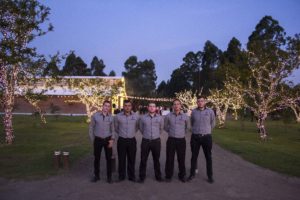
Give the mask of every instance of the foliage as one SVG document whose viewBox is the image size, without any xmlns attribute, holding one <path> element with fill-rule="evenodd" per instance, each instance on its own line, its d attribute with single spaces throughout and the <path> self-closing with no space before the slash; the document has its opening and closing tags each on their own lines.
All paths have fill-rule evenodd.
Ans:
<svg viewBox="0 0 300 200">
<path fill-rule="evenodd" d="M 15 93 L 21 83 L 34 79 L 34 77 L 41 74 L 45 64 L 45 60 L 43 56 L 38 54 L 35 48 L 29 45 L 34 39 L 47 33 L 47 32 L 52 30 L 52 25 L 49 23 L 45 30 L 41 27 L 48 21 L 48 17 L 50 10 L 49 8 L 34 0 L 16 0 L 14 1 L 11 0 L 7 1 L 1 1 L 0 12 L 0 89 L 3 93 L 2 103 L 4 108 L 4 115 L 3 117 L 4 129 L 6 136 L 6 141 L 8 144 L 12 144 L 14 137 L 13 133 L 12 112 L 14 103 Z"/>
</svg>

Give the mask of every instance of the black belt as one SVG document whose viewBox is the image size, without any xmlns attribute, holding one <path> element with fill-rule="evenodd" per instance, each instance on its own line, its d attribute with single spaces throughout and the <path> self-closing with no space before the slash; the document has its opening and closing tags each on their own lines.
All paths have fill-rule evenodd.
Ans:
<svg viewBox="0 0 300 200">
<path fill-rule="evenodd" d="M 192 134 L 192 136 L 197 137 L 211 136 L 211 134 Z"/>
<path fill-rule="evenodd" d="M 126 138 L 119 136 L 119 139 L 128 140 L 132 140 L 137 138 L 134 137 L 130 138 Z"/>
<path fill-rule="evenodd" d="M 167 138 L 169 139 L 182 140 L 186 138 L 184 137 L 178 138 L 170 136 Z"/>
<path fill-rule="evenodd" d="M 150 139 L 143 138 L 143 140 L 150 141 L 156 141 L 160 140 L 160 138 Z"/>
<path fill-rule="evenodd" d="M 112 139 L 111 138 L 111 136 L 106 137 L 104 138 L 97 136 L 95 136 L 95 139 L 106 140 Z"/>
</svg>

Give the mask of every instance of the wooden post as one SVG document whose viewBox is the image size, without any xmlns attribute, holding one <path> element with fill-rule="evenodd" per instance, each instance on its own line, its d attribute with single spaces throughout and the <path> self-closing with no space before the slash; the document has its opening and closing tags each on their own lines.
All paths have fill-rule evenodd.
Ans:
<svg viewBox="0 0 300 200">
<path fill-rule="evenodd" d="M 53 159 L 54 165 L 54 167 L 56 170 L 59 169 L 61 160 L 61 152 L 59 151 L 54 151 Z"/>
<path fill-rule="evenodd" d="M 65 152 L 67 151 L 63 152 L 63 165 L 65 170 L 68 170 L 70 166 L 69 163 L 69 152 Z"/>
</svg>

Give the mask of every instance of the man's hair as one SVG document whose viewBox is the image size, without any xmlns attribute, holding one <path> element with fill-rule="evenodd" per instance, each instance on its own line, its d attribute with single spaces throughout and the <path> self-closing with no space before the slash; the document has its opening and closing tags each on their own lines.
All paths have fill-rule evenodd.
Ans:
<svg viewBox="0 0 300 200">
<path fill-rule="evenodd" d="M 123 104 L 130 103 L 132 106 L 132 101 L 128 100 L 124 100 L 123 103 Z"/>
<path fill-rule="evenodd" d="M 156 107 L 156 103 L 153 101 L 149 101 L 148 103 L 148 107 L 150 104 L 154 104 Z"/>
<path fill-rule="evenodd" d="M 175 98 L 172 103 L 174 104 L 176 101 L 180 103 L 181 104 L 182 104 L 181 100 L 177 98 Z"/>
<path fill-rule="evenodd" d="M 111 102 L 109 100 L 105 100 L 103 103 L 103 105 L 107 103 L 111 105 Z"/>
<path fill-rule="evenodd" d="M 202 98 L 206 100 L 208 98 L 206 96 L 202 95 L 201 95 L 197 97 L 197 101 L 198 100 Z"/>
</svg>

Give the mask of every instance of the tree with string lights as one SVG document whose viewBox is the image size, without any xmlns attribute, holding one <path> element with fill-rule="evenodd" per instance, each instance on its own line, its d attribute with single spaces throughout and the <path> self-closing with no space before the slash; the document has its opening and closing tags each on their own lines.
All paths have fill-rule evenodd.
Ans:
<svg viewBox="0 0 300 200">
<path fill-rule="evenodd" d="M 4 110 L 3 121 L 6 143 L 12 144 L 14 139 L 12 116 L 12 112 L 15 99 L 15 92 L 21 82 L 25 82 L 29 79 L 33 79 L 37 75 L 42 73 L 41 69 L 44 65 L 45 59 L 37 53 L 35 48 L 29 45 L 34 39 L 45 34 L 52 29 L 52 25 L 49 23 L 46 29 L 42 29 L 41 25 L 48 21 L 49 8 L 34 0 L 19 0 L 17 1 L 1 1 L 0 12 L 0 72 L 0 88 L 2 95 L 1 103 L 2 103 Z"/>
<path fill-rule="evenodd" d="M 44 92 L 42 92 L 36 93 L 31 90 L 28 90 L 24 96 L 27 101 L 33 106 L 39 115 L 41 120 L 42 124 L 46 124 L 47 123 L 46 118 L 43 111 L 40 106 L 39 103 L 47 98 L 44 94 Z"/>
<path fill-rule="evenodd" d="M 73 78 L 64 80 L 68 86 L 70 90 L 74 92 L 77 99 L 69 100 L 65 100 L 65 102 L 70 103 L 81 103 L 85 105 L 88 118 L 87 117 L 87 122 L 89 122 L 93 114 L 102 108 L 103 101 L 106 100 L 114 98 L 115 96 L 121 92 L 120 90 L 124 89 L 124 85 L 123 81 L 119 80 L 117 82 L 113 82 L 113 84 L 110 80 L 102 79 L 88 79 L 90 78 L 82 79 L 71 79 Z"/>
<path fill-rule="evenodd" d="M 286 105 L 293 110 L 293 112 L 295 115 L 297 123 L 300 123 L 300 95 L 299 95 L 296 97 L 287 99 L 286 101 Z"/>
<path fill-rule="evenodd" d="M 181 101 L 183 106 L 190 112 L 192 109 L 197 107 L 197 98 L 196 94 L 195 94 L 190 90 L 186 90 L 176 93 L 175 94 L 176 98 L 177 98 Z"/>
<path fill-rule="evenodd" d="M 224 81 L 224 85 L 223 89 L 216 89 L 210 90 L 210 96 L 208 97 L 208 101 L 213 104 L 216 110 L 216 113 L 218 121 L 218 127 L 222 129 L 225 125 L 228 110 L 230 109 L 234 111 L 233 114 L 235 121 L 238 117 L 237 110 L 241 109 L 245 104 L 244 99 L 242 86 L 239 80 L 237 79 L 230 78 L 227 76 L 228 77 L 226 81 Z"/>
<path fill-rule="evenodd" d="M 230 101 L 231 98 L 227 92 L 224 91 L 226 90 L 212 89 L 214 90 L 210 90 L 210 96 L 208 97 L 208 101 L 212 103 L 216 110 L 216 114 L 218 121 L 218 126 L 219 128 L 223 128 L 225 125 L 226 118 L 228 109 L 229 109 Z"/>
<path fill-rule="evenodd" d="M 281 105 L 283 109 L 288 108 L 290 108 L 293 112 L 295 116 L 297 124 L 298 123 L 300 123 L 300 85 L 292 86 L 294 85 L 286 85 L 284 88 L 283 86 L 282 95 L 285 95 L 285 97 L 280 104 Z"/>
<path fill-rule="evenodd" d="M 52 85 L 58 81 L 59 80 L 57 76 L 52 76 L 52 78 L 50 78 L 36 77 L 31 79 L 29 78 L 26 79 L 26 82 L 22 81 L 18 86 L 18 90 L 17 91 L 19 95 L 23 96 L 28 103 L 31 104 L 39 115 L 41 120 L 42 124 L 46 124 L 47 123 L 46 118 L 43 111 L 40 106 L 40 102 L 42 101 L 46 101 L 47 100 L 47 96 L 45 94 L 47 91 L 53 89 Z M 42 83 L 44 86 L 41 90 L 36 90 Z M 52 57 L 54 58 L 49 62 L 53 64 L 54 60 L 53 59 L 57 59 L 57 57 Z"/>
<path fill-rule="evenodd" d="M 276 20 L 269 16 L 265 16 L 257 25 L 254 32 L 250 35 L 249 40 L 247 45 L 248 63 L 251 73 L 248 83 L 248 87 L 245 87 L 245 98 L 247 105 L 253 112 L 257 119 L 257 126 L 260 138 L 265 141 L 268 137 L 265 127 L 265 121 L 269 113 L 282 109 L 281 101 L 282 102 L 286 100 L 286 96 L 284 92 L 281 92 L 284 81 L 293 71 L 299 67 L 300 61 L 300 36 L 298 33 L 293 37 L 287 37 L 283 29 Z"/>
</svg>

